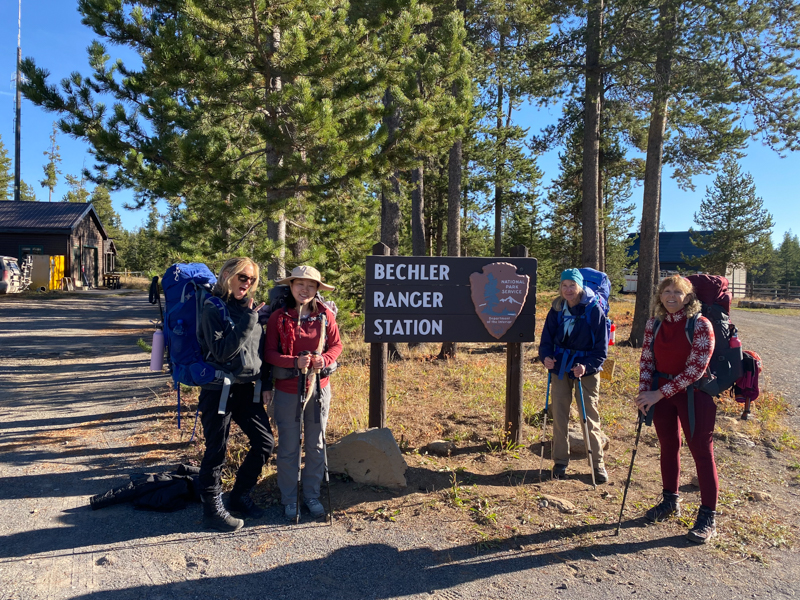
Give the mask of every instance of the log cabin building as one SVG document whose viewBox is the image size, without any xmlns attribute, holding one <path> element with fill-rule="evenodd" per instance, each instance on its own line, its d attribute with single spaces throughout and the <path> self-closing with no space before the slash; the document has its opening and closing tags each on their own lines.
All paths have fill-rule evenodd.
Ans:
<svg viewBox="0 0 800 600">
<path fill-rule="evenodd" d="M 113 270 L 116 250 L 113 241 L 109 239 L 93 206 L 89 203 L 0 201 L 0 255 L 17 257 L 21 262 L 26 254 L 64 255 L 64 273 L 79 287 L 99 287 L 103 281 L 103 276 L 109 268 Z"/>
</svg>

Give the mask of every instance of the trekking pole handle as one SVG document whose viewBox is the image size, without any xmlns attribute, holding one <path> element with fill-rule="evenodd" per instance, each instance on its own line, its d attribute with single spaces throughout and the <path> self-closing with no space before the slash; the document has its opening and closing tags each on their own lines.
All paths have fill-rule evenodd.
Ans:
<svg viewBox="0 0 800 600">
<path fill-rule="evenodd" d="M 309 355 L 313 354 L 311 352 L 306 350 L 307 351 L 301 351 L 298 355 L 298 359 L 302 356 Z M 304 375 L 308 373 L 308 367 L 303 367 L 305 368 L 300 368 L 300 372 Z"/>
</svg>

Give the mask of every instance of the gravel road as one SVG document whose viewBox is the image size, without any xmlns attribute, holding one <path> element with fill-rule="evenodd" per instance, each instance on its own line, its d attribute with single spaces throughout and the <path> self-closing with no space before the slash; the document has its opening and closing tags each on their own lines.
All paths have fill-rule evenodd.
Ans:
<svg viewBox="0 0 800 600">
<path fill-rule="evenodd" d="M 445 520 L 391 522 L 354 519 L 340 514 L 332 526 L 316 523 L 286 526 L 276 506 L 264 519 L 233 534 L 213 534 L 202 531 L 199 505 L 171 514 L 138 512 L 125 505 L 92 512 L 87 498 L 122 483 L 128 474 L 139 470 L 136 458 L 154 449 L 133 438 L 145 420 L 157 418 L 164 409 L 146 402 L 165 376 L 148 372 L 147 357 L 135 346 L 138 337 L 149 337 L 149 320 L 158 316 L 142 294 L 111 296 L 82 296 L 28 300 L 4 298 L 0 302 L 0 579 L 0 600 L 86 598 L 131 599 L 190 598 L 327 599 L 396 598 L 429 599 L 578 598 L 582 600 L 613 598 L 792 598 L 799 593 L 800 561 L 794 550 L 771 553 L 765 565 L 721 557 L 709 548 L 689 546 L 683 536 L 666 536 L 655 527 L 644 541 L 626 542 L 625 528 L 619 538 L 608 528 L 598 527 L 594 545 L 575 550 L 569 540 L 575 532 L 565 529 L 561 541 L 543 535 L 514 537 L 512 543 L 457 544 Z M 768 385 L 798 402 L 797 378 L 788 368 L 797 365 L 797 324 L 775 316 L 737 312 L 735 318 L 747 346 L 756 349 L 766 361 Z"/>
</svg>

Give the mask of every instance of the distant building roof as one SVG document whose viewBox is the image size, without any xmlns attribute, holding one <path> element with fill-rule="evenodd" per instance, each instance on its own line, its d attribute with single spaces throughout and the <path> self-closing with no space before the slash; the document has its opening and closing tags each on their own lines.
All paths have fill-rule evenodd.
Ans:
<svg viewBox="0 0 800 600">
<path fill-rule="evenodd" d="M 696 246 L 692 243 L 692 238 L 696 239 L 703 235 L 713 233 L 710 231 L 697 231 L 693 232 L 685 231 L 680 232 L 659 232 L 659 262 L 663 265 L 664 263 L 675 264 L 686 264 L 685 258 L 693 258 L 706 255 L 709 252 Z M 631 257 L 635 253 L 639 252 L 639 233 L 633 233 L 628 235 L 635 240 L 628 249 L 628 253 Z"/>
<path fill-rule="evenodd" d="M 55 233 L 70 234 L 81 221 L 88 215 L 95 221 L 104 239 L 109 239 L 93 206 L 88 203 L 52 202 L 0 201 L 0 233 Z"/>
</svg>

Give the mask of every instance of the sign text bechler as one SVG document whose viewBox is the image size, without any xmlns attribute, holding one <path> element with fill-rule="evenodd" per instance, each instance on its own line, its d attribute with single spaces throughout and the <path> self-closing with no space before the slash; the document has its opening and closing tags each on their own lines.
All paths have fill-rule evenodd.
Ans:
<svg viewBox="0 0 800 600">
<path fill-rule="evenodd" d="M 530 342 L 534 341 L 537 261 L 533 258 L 415 257 L 368 256 L 365 296 L 365 341 L 370 343 L 391 342 Z"/>
</svg>

